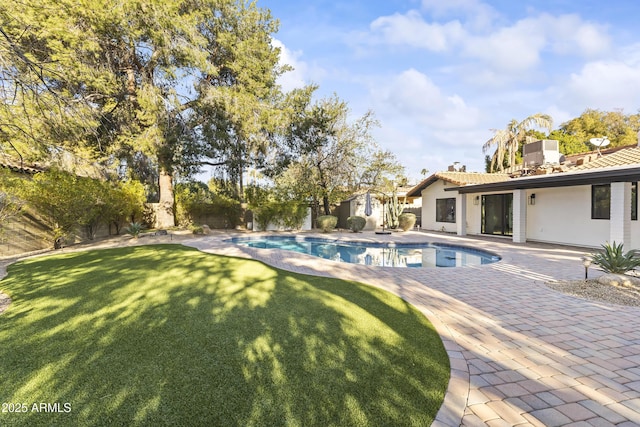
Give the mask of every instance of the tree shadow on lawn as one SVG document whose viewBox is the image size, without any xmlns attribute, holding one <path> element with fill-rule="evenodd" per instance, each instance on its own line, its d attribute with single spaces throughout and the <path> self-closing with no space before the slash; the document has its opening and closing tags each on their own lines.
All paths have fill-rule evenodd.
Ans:
<svg viewBox="0 0 640 427">
<path fill-rule="evenodd" d="M 423 315 L 404 301 L 384 291 L 356 283 L 284 272 L 256 261 L 211 255 L 180 246 L 160 245 L 85 252 L 27 260 L 11 266 L 2 286 L 13 299 L 12 305 L 0 318 L 0 402 L 27 403 L 28 413 L 0 413 L 1 425 L 101 424 L 144 425 L 152 424 L 249 426 L 276 425 L 430 425 L 442 403 L 449 375 L 448 357 L 437 334 Z M 69 413 L 46 413 L 31 411 L 33 403 L 42 402 L 72 405 Z"/>
</svg>

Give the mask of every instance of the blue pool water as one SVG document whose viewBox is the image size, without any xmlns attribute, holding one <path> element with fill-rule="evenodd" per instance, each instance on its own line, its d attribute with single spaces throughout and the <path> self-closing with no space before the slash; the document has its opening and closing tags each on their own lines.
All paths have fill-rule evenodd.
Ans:
<svg viewBox="0 0 640 427">
<path fill-rule="evenodd" d="M 289 250 L 335 261 L 375 266 L 396 267 L 420 267 L 425 268 L 456 267 L 487 264 L 499 261 L 501 259 L 498 255 L 477 249 L 453 245 L 425 243 L 418 244 L 398 243 L 347 242 L 326 239 L 282 236 L 265 236 L 261 237 L 247 237 L 231 238 L 229 242 L 255 248 Z"/>
</svg>

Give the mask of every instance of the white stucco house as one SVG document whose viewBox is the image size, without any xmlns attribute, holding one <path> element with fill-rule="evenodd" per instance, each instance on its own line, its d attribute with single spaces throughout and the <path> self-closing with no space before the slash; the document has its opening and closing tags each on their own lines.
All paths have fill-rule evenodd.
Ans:
<svg viewBox="0 0 640 427">
<path fill-rule="evenodd" d="M 640 179 L 640 146 L 632 146 L 567 158 L 562 165 L 535 165 L 512 174 L 452 172 L 440 172 L 433 174 L 409 191 L 410 196 L 422 196 L 422 229 L 453 232 L 459 235 L 484 235 L 503 236 L 519 243 L 534 241 L 593 247 L 597 247 L 606 242 L 623 243 L 626 250 L 640 248 L 640 227 L 637 210 L 637 184 Z"/>
</svg>

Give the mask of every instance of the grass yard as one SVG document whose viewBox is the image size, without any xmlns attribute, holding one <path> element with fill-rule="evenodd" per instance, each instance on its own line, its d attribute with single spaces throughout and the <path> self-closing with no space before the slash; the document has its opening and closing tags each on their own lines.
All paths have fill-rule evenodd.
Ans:
<svg viewBox="0 0 640 427">
<path fill-rule="evenodd" d="M 89 251 L 35 258 L 12 265 L 0 288 L 14 300 L 0 319 L 0 400 L 3 404 L 0 425 L 198 425 L 221 426 L 429 426 L 442 403 L 449 376 L 449 361 L 440 339 L 428 320 L 410 305 L 390 293 L 358 283 L 296 274 L 279 270 L 256 261 L 211 255 L 178 245 L 158 245 Z M 6 412 L 17 408 L 28 409 L 23 413 Z"/>
</svg>

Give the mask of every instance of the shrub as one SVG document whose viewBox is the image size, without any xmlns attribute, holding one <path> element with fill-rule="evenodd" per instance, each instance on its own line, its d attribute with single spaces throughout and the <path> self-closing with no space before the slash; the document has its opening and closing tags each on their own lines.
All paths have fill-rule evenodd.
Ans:
<svg viewBox="0 0 640 427">
<path fill-rule="evenodd" d="M 138 238 L 141 232 L 144 228 L 144 227 L 141 223 L 137 222 L 133 222 L 125 229 L 126 233 L 131 234 L 134 238 Z"/>
<path fill-rule="evenodd" d="M 259 229 L 263 231 L 267 230 L 269 224 L 278 224 L 279 222 L 278 204 L 272 202 L 270 203 L 265 203 L 253 209 L 254 215 L 254 222 L 258 225 Z"/>
<path fill-rule="evenodd" d="M 413 228 L 416 222 L 416 215 L 412 213 L 402 213 L 398 218 L 399 227 L 404 231 L 407 231 Z"/>
<path fill-rule="evenodd" d="M 322 215 L 317 218 L 316 221 L 318 228 L 319 228 L 324 232 L 329 232 L 335 228 L 336 227 L 338 218 L 336 216 L 328 215 Z"/>
<path fill-rule="evenodd" d="M 266 230 L 269 224 L 277 226 L 282 226 L 287 229 L 300 229 L 302 226 L 307 215 L 307 204 L 293 201 L 283 202 L 271 201 L 273 202 L 264 202 L 252 208 L 254 215 L 254 221 L 261 230 Z"/>
<path fill-rule="evenodd" d="M 203 226 L 193 225 L 193 224 L 189 226 L 189 228 L 193 234 L 200 235 L 204 234 L 204 230 Z"/>
<path fill-rule="evenodd" d="M 640 266 L 640 258 L 636 257 L 634 251 L 623 252 L 623 244 L 617 244 L 614 242 L 611 244 L 607 243 L 602 245 L 603 252 L 592 254 L 592 261 L 603 269 L 606 273 L 623 274 L 635 268 Z"/>
<path fill-rule="evenodd" d="M 239 202 L 227 196 L 213 193 L 205 184 L 197 182 L 182 183 L 177 185 L 175 193 L 176 199 L 176 217 L 179 224 L 186 227 L 193 223 L 206 222 L 205 218 L 212 217 L 218 218 L 226 224 L 225 228 L 228 226 L 233 228 L 240 223 L 241 206 Z"/>
<path fill-rule="evenodd" d="M 364 217 L 358 216 L 351 216 L 347 218 L 347 227 L 354 232 L 359 232 L 363 230 L 366 224 L 366 220 Z"/>
</svg>

